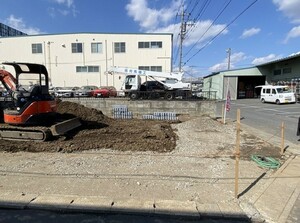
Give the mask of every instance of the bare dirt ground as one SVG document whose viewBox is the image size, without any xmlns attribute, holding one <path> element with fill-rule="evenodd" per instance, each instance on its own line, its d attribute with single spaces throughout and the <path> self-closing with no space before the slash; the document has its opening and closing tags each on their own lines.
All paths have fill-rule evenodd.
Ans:
<svg viewBox="0 0 300 223">
<path fill-rule="evenodd" d="M 36 152 L 71 152 L 89 150 L 96 150 L 107 149 L 123 151 L 136 151 L 134 152 L 148 151 L 160 153 L 172 152 L 176 147 L 178 139 L 177 128 L 179 123 L 187 121 L 180 117 L 178 122 L 173 122 L 135 119 L 129 120 L 118 120 L 112 119 L 106 116 L 99 110 L 87 108 L 79 104 L 70 102 L 60 102 L 58 108 L 58 113 L 75 115 L 81 119 L 82 126 L 69 134 L 68 136 L 60 138 L 56 140 L 41 143 L 31 142 L 21 142 L 0 140 L 0 151 L 15 152 L 21 151 Z M 255 136 L 242 131 L 241 134 L 241 149 L 243 152 L 241 158 L 248 159 L 252 153 L 258 153 L 264 156 L 271 156 L 276 158 L 280 157 L 279 149 Z M 207 117 L 203 117 L 204 124 L 200 123 L 194 131 L 199 134 L 202 133 L 201 141 L 207 141 L 211 140 L 211 136 L 216 133 L 225 136 L 229 134 L 235 138 L 235 131 L 228 133 L 229 129 L 234 130 L 235 126 L 234 123 L 228 124 L 228 128 L 218 121 Z M 234 141 L 229 145 L 224 144 L 219 146 L 221 151 L 227 146 L 234 148 Z M 193 139 L 193 135 L 184 136 Z M 210 154 L 217 157 L 218 153 Z"/>
</svg>

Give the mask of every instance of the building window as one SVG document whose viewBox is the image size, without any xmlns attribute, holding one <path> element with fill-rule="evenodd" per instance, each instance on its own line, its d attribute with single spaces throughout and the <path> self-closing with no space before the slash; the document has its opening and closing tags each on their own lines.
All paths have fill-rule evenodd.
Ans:
<svg viewBox="0 0 300 223">
<path fill-rule="evenodd" d="M 39 54 L 43 53 L 42 50 L 42 44 L 40 43 L 36 43 L 38 44 L 32 44 L 32 53 L 35 54 Z"/>
<path fill-rule="evenodd" d="M 150 69 L 150 67 L 148 66 L 139 66 L 138 69 L 140 70 L 144 70 L 149 71 Z"/>
<path fill-rule="evenodd" d="M 277 69 L 273 71 L 273 75 L 281 75 L 281 69 Z"/>
<path fill-rule="evenodd" d="M 138 42 L 138 48 L 150 48 L 150 43 L 148 42 Z"/>
<path fill-rule="evenodd" d="M 90 73 L 99 72 L 99 66 L 76 66 L 76 72 L 79 73 L 85 72 L 86 74 L 87 72 Z"/>
<path fill-rule="evenodd" d="M 160 41 L 155 41 L 151 42 L 138 42 L 138 47 L 139 49 L 146 48 L 162 48 L 162 42 Z"/>
<path fill-rule="evenodd" d="M 87 72 L 87 66 L 76 66 L 76 72 L 78 73 L 83 72 Z"/>
<path fill-rule="evenodd" d="M 151 42 L 151 48 L 162 48 L 162 42 Z"/>
<path fill-rule="evenodd" d="M 117 53 L 125 53 L 126 51 L 126 47 L 125 42 L 118 42 L 114 43 L 114 52 Z"/>
<path fill-rule="evenodd" d="M 91 53 L 100 53 L 104 52 L 102 51 L 103 47 L 102 48 L 102 43 L 91 43 Z"/>
<path fill-rule="evenodd" d="M 150 69 L 152 71 L 162 72 L 162 66 L 151 66 Z"/>
<path fill-rule="evenodd" d="M 99 72 L 99 66 L 88 66 L 88 72 Z"/>
<path fill-rule="evenodd" d="M 151 71 L 162 72 L 162 66 L 139 66 L 138 69 L 141 70 Z"/>
<path fill-rule="evenodd" d="M 72 53 L 82 53 L 83 51 L 83 46 L 82 48 L 83 44 L 81 43 L 72 43 Z"/>
<path fill-rule="evenodd" d="M 292 68 L 283 68 L 282 73 L 284 74 L 288 74 L 292 73 Z"/>
</svg>

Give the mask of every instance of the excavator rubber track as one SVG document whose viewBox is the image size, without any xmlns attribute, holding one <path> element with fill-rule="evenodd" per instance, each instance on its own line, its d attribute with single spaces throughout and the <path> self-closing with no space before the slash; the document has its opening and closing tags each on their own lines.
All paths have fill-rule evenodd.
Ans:
<svg viewBox="0 0 300 223">
<path fill-rule="evenodd" d="M 0 124 L 0 139 L 18 141 L 45 141 L 49 140 L 52 136 L 50 129 L 46 127 L 25 127 L 13 126 L 4 124 Z"/>
<path fill-rule="evenodd" d="M 49 127 L 34 126 L 26 127 L 14 126 L 6 124 L 0 124 L 0 139 L 18 141 L 36 141 L 40 142 L 47 141 L 51 139 L 55 136 L 55 137 L 63 135 L 72 130 L 80 126 L 81 124 L 79 118 L 72 118 L 55 124 Z"/>
</svg>

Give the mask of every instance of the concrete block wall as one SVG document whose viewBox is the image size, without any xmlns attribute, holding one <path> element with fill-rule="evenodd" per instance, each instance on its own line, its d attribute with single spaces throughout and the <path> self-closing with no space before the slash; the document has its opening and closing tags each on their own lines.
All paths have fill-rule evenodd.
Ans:
<svg viewBox="0 0 300 223">
<path fill-rule="evenodd" d="M 148 114 L 152 114 L 155 112 L 174 112 L 178 115 L 188 115 L 192 117 L 205 115 L 215 117 L 216 111 L 216 101 L 182 101 L 178 100 L 174 101 L 143 100 L 130 100 L 122 98 L 64 98 L 63 101 L 68 101 L 78 103 L 83 105 L 89 108 L 94 108 L 102 111 L 102 113 L 111 118 L 113 114 L 113 106 L 118 105 L 125 105 L 128 107 L 128 111 L 132 112 L 134 118 L 140 118 L 144 115 Z"/>
</svg>

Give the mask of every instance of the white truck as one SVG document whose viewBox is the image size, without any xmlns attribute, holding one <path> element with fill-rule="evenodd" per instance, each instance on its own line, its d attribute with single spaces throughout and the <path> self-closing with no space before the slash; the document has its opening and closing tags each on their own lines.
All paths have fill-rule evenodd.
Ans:
<svg viewBox="0 0 300 223">
<path fill-rule="evenodd" d="M 291 89 L 287 86 L 281 86 L 265 85 L 261 85 L 259 86 L 254 87 L 257 88 L 261 88 L 260 97 L 261 102 L 269 102 L 278 104 L 289 103 L 296 103 L 296 100 L 295 93 L 291 91 Z"/>
<path fill-rule="evenodd" d="M 128 96 L 132 99 L 150 99 L 163 98 L 168 100 L 172 100 L 176 97 L 186 98 L 191 96 L 191 84 L 182 82 L 183 73 L 167 72 L 160 72 L 150 71 L 135 69 L 124 67 L 111 67 L 108 73 L 113 74 L 125 74 L 126 76 L 123 84 L 120 90 L 124 91 L 126 96 Z M 141 77 L 145 77 L 146 81 L 142 84 Z"/>
</svg>

